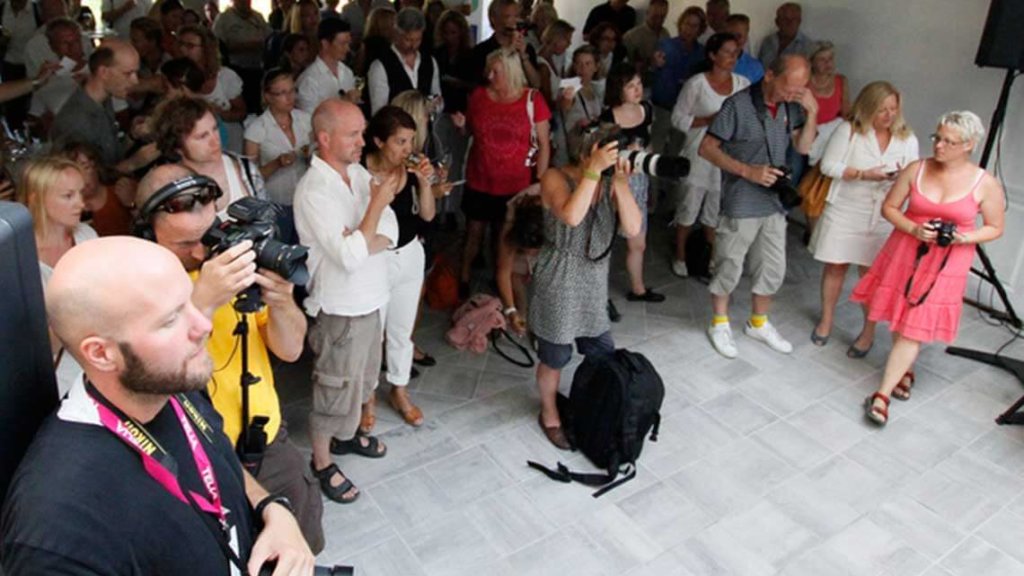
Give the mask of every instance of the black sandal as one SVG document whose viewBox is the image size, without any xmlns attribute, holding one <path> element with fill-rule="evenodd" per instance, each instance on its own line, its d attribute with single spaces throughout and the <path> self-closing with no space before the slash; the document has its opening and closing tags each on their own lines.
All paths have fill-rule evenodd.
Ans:
<svg viewBox="0 0 1024 576">
<path fill-rule="evenodd" d="M 437 363 L 436 359 L 430 355 L 426 353 L 421 351 L 422 357 L 417 359 L 414 351 L 413 363 L 425 367 L 434 367 Z"/>
<path fill-rule="evenodd" d="M 359 434 L 347 441 L 342 441 L 332 437 L 330 443 L 330 452 L 335 455 L 355 454 L 369 458 L 381 458 L 385 456 L 387 452 L 387 448 L 374 436 Z M 365 438 L 368 442 L 365 446 L 360 442 L 360 438 Z M 384 450 L 377 450 L 382 447 Z"/>
<path fill-rule="evenodd" d="M 349 504 L 355 502 L 359 497 L 362 492 L 357 492 L 350 498 L 345 498 L 344 495 L 356 487 L 349 478 L 342 473 L 335 463 L 330 464 L 328 467 L 322 470 L 317 470 L 312 462 L 310 462 L 310 467 L 314 476 L 319 481 L 321 489 L 326 496 L 331 500 L 343 504 Z M 345 479 L 340 485 L 336 486 L 331 485 L 331 479 L 335 473 L 340 475 Z"/>
</svg>

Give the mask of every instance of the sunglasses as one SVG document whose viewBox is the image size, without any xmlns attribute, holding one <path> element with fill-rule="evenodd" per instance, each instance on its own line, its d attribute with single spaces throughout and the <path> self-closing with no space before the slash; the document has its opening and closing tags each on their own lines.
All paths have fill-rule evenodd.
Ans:
<svg viewBox="0 0 1024 576">
<path fill-rule="evenodd" d="M 214 201 L 222 196 L 222 192 L 218 186 L 214 185 L 207 185 L 202 187 L 183 192 L 169 198 L 156 208 L 156 211 L 162 211 L 171 214 L 182 212 L 189 212 L 193 210 L 197 203 L 204 206 Z"/>
</svg>

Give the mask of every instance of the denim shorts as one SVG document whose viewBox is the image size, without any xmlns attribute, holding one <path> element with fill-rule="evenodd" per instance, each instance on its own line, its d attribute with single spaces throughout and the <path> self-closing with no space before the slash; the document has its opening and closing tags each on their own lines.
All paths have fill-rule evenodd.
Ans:
<svg viewBox="0 0 1024 576">
<path fill-rule="evenodd" d="M 555 344 L 537 336 L 537 354 L 541 363 L 553 369 L 561 369 L 571 361 L 573 348 L 572 344 Z M 584 356 L 608 354 L 614 352 L 615 346 L 610 332 L 607 331 L 596 337 L 579 337 L 574 340 L 579 353 Z"/>
</svg>

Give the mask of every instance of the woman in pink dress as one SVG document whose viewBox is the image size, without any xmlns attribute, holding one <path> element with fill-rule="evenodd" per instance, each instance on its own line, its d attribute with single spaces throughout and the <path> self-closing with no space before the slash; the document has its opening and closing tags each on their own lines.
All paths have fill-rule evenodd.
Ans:
<svg viewBox="0 0 1024 576">
<path fill-rule="evenodd" d="M 957 335 L 967 278 L 975 252 L 974 245 L 999 238 L 1003 234 L 1005 205 L 1002 188 L 996 179 L 971 161 L 971 155 L 984 137 L 984 127 L 976 114 L 964 111 L 947 113 L 940 117 L 936 133 L 932 135 L 934 157 L 913 163 L 901 172 L 881 208 L 882 214 L 895 228 L 867 273 L 854 289 L 851 300 L 867 305 L 869 320 L 889 322 L 893 337 L 893 343 L 878 391 L 865 400 L 866 417 L 880 425 L 887 423 L 890 395 L 902 400 L 909 400 L 914 380 L 912 369 L 922 343 L 938 340 L 951 343 Z M 984 224 L 976 228 L 976 216 L 980 213 Z"/>
</svg>

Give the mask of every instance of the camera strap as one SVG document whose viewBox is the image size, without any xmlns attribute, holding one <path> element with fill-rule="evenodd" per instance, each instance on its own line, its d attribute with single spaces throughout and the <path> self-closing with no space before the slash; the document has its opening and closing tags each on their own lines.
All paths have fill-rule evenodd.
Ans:
<svg viewBox="0 0 1024 576">
<path fill-rule="evenodd" d="M 912 308 L 916 307 L 924 302 L 936 284 L 938 279 L 945 267 L 952 251 L 952 246 L 946 247 L 944 256 L 935 277 L 931 283 L 921 296 L 917 300 L 912 299 L 910 295 L 916 273 L 920 263 L 923 258 L 929 251 L 929 245 L 922 241 L 917 248 L 916 255 L 912 272 L 905 286 L 904 295 L 908 302 L 908 306 Z"/>
<path fill-rule="evenodd" d="M 763 130 L 764 140 L 769 165 L 776 166 L 785 164 L 785 157 L 783 157 L 783 162 L 779 162 L 774 159 L 772 153 L 772 148 L 770 143 L 768 117 L 770 113 L 764 99 L 762 85 L 763 83 L 759 82 L 750 87 L 750 94 L 757 118 Z M 788 139 L 791 131 L 790 125 L 789 102 L 779 102 L 777 110 L 783 114 L 783 120 L 785 125 L 785 129 Z"/>
<path fill-rule="evenodd" d="M 177 462 L 143 426 L 124 413 L 100 394 L 90 382 L 86 382 L 86 391 L 96 408 L 100 422 L 103 426 L 139 455 L 147 473 L 173 496 L 196 511 L 211 531 L 228 559 L 244 575 L 246 569 L 239 556 L 230 543 L 235 527 L 228 520 L 213 466 L 199 437 L 196 428 L 211 445 L 214 430 L 193 404 L 182 393 L 171 396 L 168 400 L 174 411 L 191 450 L 197 471 L 204 484 L 206 496 L 184 489 L 179 482 Z"/>
</svg>

